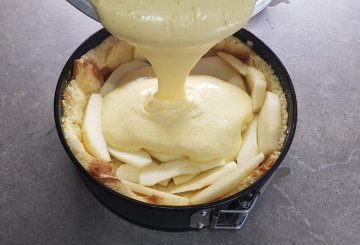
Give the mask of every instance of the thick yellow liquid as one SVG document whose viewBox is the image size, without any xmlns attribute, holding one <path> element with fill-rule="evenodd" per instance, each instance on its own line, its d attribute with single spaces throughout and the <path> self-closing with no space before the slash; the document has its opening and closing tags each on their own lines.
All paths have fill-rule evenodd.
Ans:
<svg viewBox="0 0 360 245">
<path fill-rule="evenodd" d="M 252 118 L 251 100 L 247 94 L 240 89 L 221 80 L 206 76 L 196 76 L 187 78 L 190 71 L 199 59 L 204 54 L 215 44 L 240 29 L 250 18 L 256 0 L 145 0 L 141 1 L 119 0 L 92 0 L 102 24 L 114 35 L 131 43 L 149 60 L 155 71 L 158 80 L 153 79 L 131 82 L 116 89 L 104 98 L 102 117 L 102 124 L 105 137 L 109 145 L 116 148 L 129 151 L 142 149 L 160 152 L 182 154 L 194 160 L 205 161 L 220 158 L 227 160 L 233 159 L 241 146 L 241 132 L 243 124 L 249 122 Z"/>
</svg>

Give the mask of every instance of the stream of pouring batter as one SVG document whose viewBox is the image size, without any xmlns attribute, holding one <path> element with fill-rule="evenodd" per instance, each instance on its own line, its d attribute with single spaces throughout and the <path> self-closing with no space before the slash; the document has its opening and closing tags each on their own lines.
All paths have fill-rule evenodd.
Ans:
<svg viewBox="0 0 360 245">
<path fill-rule="evenodd" d="M 148 59 L 153 66 L 159 82 L 158 90 L 156 97 L 164 99 L 183 99 L 185 95 L 185 81 L 191 69 L 200 58 L 204 54 L 215 44 L 243 27 L 250 17 L 256 0 L 226 0 L 222 1 L 216 0 L 145 0 L 141 1 L 133 0 L 92 0 L 101 21 L 108 31 L 118 37 L 127 40 L 138 48 Z"/>
<path fill-rule="evenodd" d="M 144 0 L 140 1 L 130 0 L 92 0 L 101 22 L 110 33 L 133 44 L 149 61 L 155 70 L 158 81 L 147 81 L 142 85 L 128 85 L 114 91 L 104 98 L 103 117 L 102 121 L 105 138 L 110 145 L 119 149 L 132 151 L 141 149 L 187 155 L 190 159 L 199 160 L 209 160 L 215 158 L 233 158 L 241 145 L 241 128 L 243 123 L 252 120 L 251 102 L 247 94 L 237 88 L 229 88 L 227 84 L 205 77 L 193 78 L 191 82 L 186 83 L 189 72 L 200 58 L 215 44 L 242 28 L 250 18 L 256 0 Z M 222 128 L 224 132 L 213 132 Z M 223 118 L 221 112 L 226 111 Z M 132 126 L 125 126 L 128 122 Z M 205 135 L 199 137 L 200 132 Z"/>
</svg>

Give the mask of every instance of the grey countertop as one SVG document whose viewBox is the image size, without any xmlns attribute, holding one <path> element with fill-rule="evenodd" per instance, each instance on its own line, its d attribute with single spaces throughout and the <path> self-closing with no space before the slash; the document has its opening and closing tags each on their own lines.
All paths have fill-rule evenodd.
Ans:
<svg viewBox="0 0 360 245">
<path fill-rule="evenodd" d="M 270 186 L 259 202 L 244 228 L 236 232 L 211 232 L 207 230 L 184 232 L 163 232 L 137 226 L 118 217 L 100 204 L 86 188 L 77 171 L 63 149 L 54 128 L 53 109 L 53 96 L 58 76 L 65 62 L 78 45 L 102 26 L 77 11 L 65 1 L 44 0 L 39 1 L 1 0 L 0 13 L 0 179 L 0 244 L 234 244 L 359 244 L 360 238 L 360 83 L 360 1 L 348 0 L 304 0 L 274 1 L 281 3 L 267 9 L 250 21 L 247 28 L 268 44 L 284 63 L 292 77 L 298 98 L 299 116 L 296 137 L 283 164 L 291 168 L 291 174 Z"/>
</svg>

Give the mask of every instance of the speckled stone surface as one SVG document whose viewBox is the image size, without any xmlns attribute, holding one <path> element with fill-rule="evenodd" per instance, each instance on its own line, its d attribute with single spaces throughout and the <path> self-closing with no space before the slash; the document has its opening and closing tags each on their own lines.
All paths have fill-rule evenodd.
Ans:
<svg viewBox="0 0 360 245">
<path fill-rule="evenodd" d="M 284 63 L 292 77 L 298 98 L 299 115 L 297 135 L 283 165 L 291 167 L 291 174 L 270 186 L 259 202 L 244 228 L 236 232 L 211 232 L 207 230 L 184 232 L 163 232 L 137 226 L 120 218 L 102 206 L 88 191 L 62 147 L 54 129 L 53 108 L 53 97 L 58 75 L 69 56 L 83 40 L 100 28 L 99 24 L 80 13 L 65 1 L 44 0 L 38 1 L 2 0 L 0 11 L 0 222 L 0 244 L 319 244 L 360 244 L 360 238 L 360 31 L 360 1 L 348 0 L 303 0 L 277 1 L 249 23 L 247 28 L 268 44 Z"/>
</svg>

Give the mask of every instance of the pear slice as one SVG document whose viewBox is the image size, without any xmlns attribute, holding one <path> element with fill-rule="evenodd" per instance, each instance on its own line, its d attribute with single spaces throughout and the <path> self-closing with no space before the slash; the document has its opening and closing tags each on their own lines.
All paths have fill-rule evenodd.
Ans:
<svg viewBox="0 0 360 245">
<path fill-rule="evenodd" d="M 89 99 L 84 115 L 82 127 L 82 139 L 86 150 L 92 155 L 96 158 L 100 160 L 110 161 L 111 159 L 108 151 L 107 144 L 104 137 L 101 124 L 101 114 L 102 106 L 103 102 L 101 94 L 92 94 Z"/>
<path fill-rule="evenodd" d="M 140 170 L 133 166 L 129 164 L 124 164 L 117 168 L 116 175 L 117 178 L 123 180 L 127 180 L 132 182 L 137 183 L 139 182 L 139 178 Z"/>
<path fill-rule="evenodd" d="M 257 139 L 257 117 L 255 117 L 243 135 L 243 139 L 241 148 L 239 153 L 238 154 L 236 159 L 238 164 L 242 164 L 246 162 L 250 159 L 254 157 L 259 153 Z"/>
<path fill-rule="evenodd" d="M 207 75 L 216 77 L 225 81 L 227 81 L 238 74 L 238 72 L 220 58 L 216 56 L 211 56 L 213 57 L 209 57 L 201 58 L 195 66 L 190 73 L 192 75 Z"/>
<path fill-rule="evenodd" d="M 237 58 L 232 55 L 222 52 L 218 52 L 217 55 L 235 69 L 242 75 L 245 76 L 248 74 L 248 70 L 249 66 Z"/>
<path fill-rule="evenodd" d="M 189 199 L 189 200 L 194 196 L 202 190 L 201 189 L 193 191 L 178 193 L 175 194 L 185 198 Z"/>
<path fill-rule="evenodd" d="M 144 150 L 142 150 L 134 152 L 130 152 L 118 150 L 110 147 L 108 147 L 108 149 L 111 155 L 115 158 L 125 163 L 127 163 L 139 169 L 143 168 L 151 164 L 152 162 L 151 156 Z"/>
<path fill-rule="evenodd" d="M 167 187 L 171 179 L 167 179 L 167 180 L 162 181 L 158 183 L 160 185 L 164 187 Z"/>
<path fill-rule="evenodd" d="M 139 169 L 129 164 L 123 164 L 117 168 L 116 172 L 116 176 L 118 179 L 122 179 L 130 181 L 135 183 L 139 183 L 139 176 L 146 168 L 141 169 Z M 146 167 L 148 168 L 152 166 L 156 166 L 158 165 L 157 163 L 153 163 Z M 167 180 L 169 182 L 170 180 L 171 179 Z M 164 182 L 165 184 L 165 181 Z"/>
<path fill-rule="evenodd" d="M 138 50 L 139 49 L 135 47 L 134 50 L 134 60 L 144 61 L 148 61 L 146 57 Z"/>
<path fill-rule="evenodd" d="M 123 84 L 127 84 L 125 83 L 129 82 L 145 78 L 152 78 L 156 77 L 156 75 L 152 67 L 150 66 L 145 66 L 147 67 L 142 67 L 138 69 L 132 71 L 125 75 L 122 79 L 117 85 L 117 87 L 121 86 Z"/>
<path fill-rule="evenodd" d="M 147 168 L 140 174 L 139 179 L 139 184 L 146 186 L 152 186 L 157 183 L 167 179 L 172 178 L 179 175 L 188 174 L 196 174 L 218 166 L 221 166 L 225 164 L 225 162 L 221 160 L 215 160 L 208 162 L 197 162 L 186 159 L 182 160 L 178 160 L 160 164 L 159 165 Z"/>
<path fill-rule="evenodd" d="M 162 153 L 158 152 L 148 151 L 149 152 L 151 156 L 155 158 L 161 162 L 167 162 L 182 159 L 187 158 L 183 155 L 178 154 Z"/>
<path fill-rule="evenodd" d="M 228 82 L 240 88 L 244 91 L 247 92 L 247 90 L 243 77 L 239 74 L 236 75 L 228 80 Z"/>
<path fill-rule="evenodd" d="M 275 94 L 267 91 L 264 104 L 261 110 L 258 115 L 258 137 L 257 135 L 259 151 L 267 155 L 271 154 L 275 150 L 276 150 L 278 146 L 278 142 L 280 134 L 281 120 L 281 110 L 279 97 Z"/>
<path fill-rule="evenodd" d="M 139 194 L 147 196 L 157 196 L 162 198 L 168 203 L 174 205 L 188 205 L 190 201 L 186 198 L 175 195 L 160 191 L 147 187 L 131 182 L 125 180 L 121 180 L 124 184 L 128 186 L 131 190 Z"/>
<path fill-rule="evenodd" d="M 222 196 L 231 191 L 245 178 L 254 170 L 258 167 L 258 166 L 265 158 L 264 154 L 261 153 L 256 156 L 245 163 L 238 166 L 238 168 L 228 175 L 220 180 L 202 190 L 190 198 L 190 204 L 195 204 L 206 203 L 216 199 Z"/>
<path fill-rule="evenodd" d="M 216 77 L 222 80 L 230 83 L 240 88 L 245 91 L 246 91 L 246 87 L 243 79 L 241 75 L 231 66 L 226 62 L 219 57 L 217 56 L 211 56 L 213 57 L 209 57 L 201 58 L 190 73 L 192 75 L 208 75 Z"/>
<path fill-rule="evenodd" d="M 150 66 L 148 63 L 142 61 L 136 60 L 132 60 L 134 61 L 131 61 L 121 65 L 114 71 L 112 73 L 101 88 L 100 93 L 103 97 L 117 87 L 118 84 L 122 79 L 125 76 L 129 73 L 137 69 Z"/>
<path fill-rule="evenodd" d="M 252 102 L 253 110 L 254 113 L 258 112 L 261 108 L 264 102 L 266 92 L 266 88 L 267 84 L 266 79 L 263 73 L 259 70 L 253 67 L 248 67 L 248 72 L 246 78 L 247 83 L 249 88 Z"/>
<path fill-rule="evenodd" d="M 237 168 L 239 166 L 234 162 L 230 162 L 226 164 L 226 165 L 218 167 L 215 168 L 204 172 L 200 174 L 189 182 L 179 185 L 175 186 L 167 191 L 171 193 L 177 193 L 186 192 L 190 191 L 197 190 L 215 183 L 225 176 L 229 174 Z"/>
<path fill-rule="evenodd" d="M 175 185 L 179 185 L 187 182 L 194 178 L 197 175 L 195 174 L 189 174 L 185 175 L 181 175 L 173 177 L 173 180 Z"/>
</svg>

